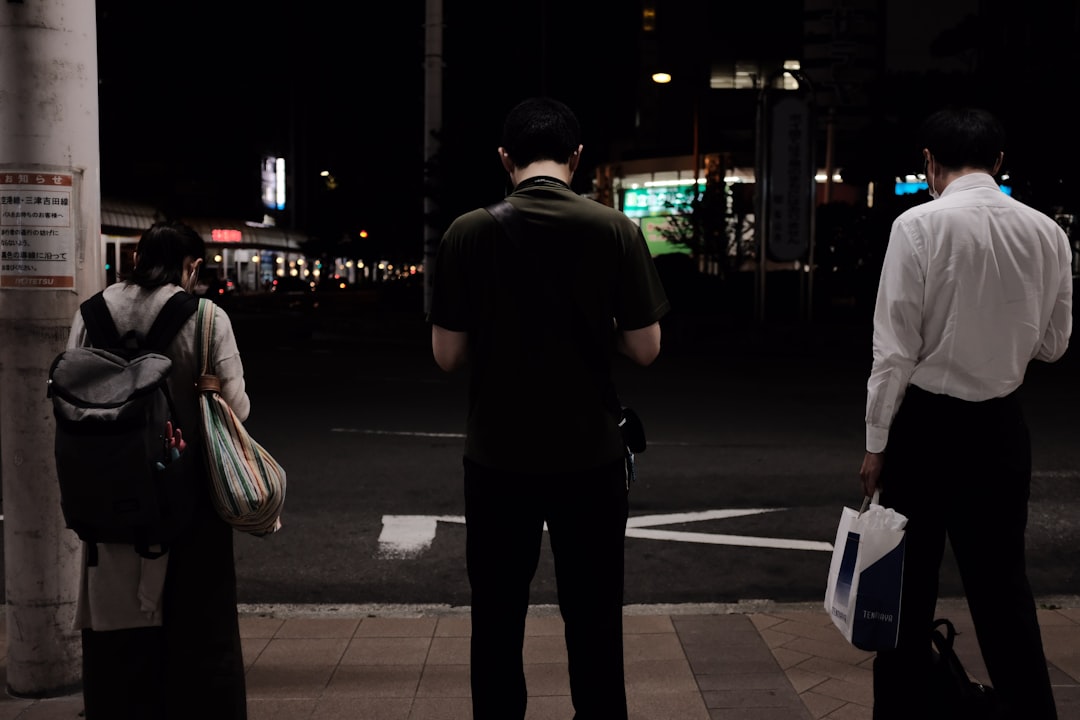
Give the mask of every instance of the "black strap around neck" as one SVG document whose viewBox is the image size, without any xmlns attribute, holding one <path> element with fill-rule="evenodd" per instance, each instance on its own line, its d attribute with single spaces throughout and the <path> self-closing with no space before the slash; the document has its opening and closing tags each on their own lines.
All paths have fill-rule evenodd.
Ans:
<svg viewBox="0 0 1080 720">
<path fill-rule="evenodd" d="M 565 182 L 555 177 L 539 175 L 524 180 L 517 185 L 514 189 L 515 192 L 524 189 L 534 187 L 553 187 L 570 190 L 570 186 Z"/>
</svg>

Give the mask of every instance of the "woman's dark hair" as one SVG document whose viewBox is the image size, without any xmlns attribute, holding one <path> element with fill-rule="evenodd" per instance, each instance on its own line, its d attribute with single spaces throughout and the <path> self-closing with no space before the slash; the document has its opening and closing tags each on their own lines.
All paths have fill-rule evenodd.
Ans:
<svg viewBox="0 0 1080 720">
<path fill-rule="evenodd" d="M 145 288 L 154 288 L 169 284 L 183 285 L 182 275 L 185 259 L 203 260 L 205 255 L 205 242 L 199 233 L 182 222 L 171 221 L 155 223 L 143 233 L 136 247 L 136 263 L 128 281 Z"/>
<path fill-rule="evenodd" d="M 513 108 L 505 119 L 501 144 L 515 166 L 521 168 L 537 161 L 550 160 L 565 164 L 580 145 L 580 126 L 577 118 L 571 109 L 560 101 L 544 97 L 536 97 L 524 100 Z"/>
<path fill-rule="evenodd" d="M 949 107 L 932 114 L 922 123 L 920 135 L 920 148 L 926 148 L 943 167 L 954 169 L 969 167 L 983 169 L 991 173 L 1000 155 L 1004 151 L 1005 133 L 1003 126 L 990 112 L 979 108 L 959 107 Z"/>
</svg>

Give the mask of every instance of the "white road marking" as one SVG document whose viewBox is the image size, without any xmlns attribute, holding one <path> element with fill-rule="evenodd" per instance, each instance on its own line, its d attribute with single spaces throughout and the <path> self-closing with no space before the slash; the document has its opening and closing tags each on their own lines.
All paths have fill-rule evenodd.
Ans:
<svg viewBox="0 0 1080 720">
<path fill-rule="evenodd" d="M 1053 470 L 1049 471 L 1032 471 L 1032 479 L 1075 479 L 1080 478 L 1080 471 L 1074 470 Z"/>
<path fill-rule="evenodd" d="M 378 542 L 379 544 L 378 557 L 389 559 L 400 559 L 418 556 L 430 546 L 436 535 L 438 521 L 464 524 L 464 516 L 386 515 L 382 517 L 382 528 Z"/>
<path fill-rule="evenodd" d="M 681 524 L 692 522 L 716 519 L 721 519 L 773 512 L 784 508 L 723 509 L 671 514 L 663 514 L 633 517 L 629 518 L 627 524 L 627 528 L 650 527 L 661 525 Z"/>
<path fill-rule="evenodd" d="M 461 433 L 433 432 L 409 431 L 392 431 L 368 429 L 348 428 L 331 428 L 331 432 L 373 435 L 386 435 L 410 437 L 445 438 L 465 438 L 465 434 Z"/>
<path fill-rule="evenodd" d="M 831 552 L 834 546 L 828 542 L 791 539 L 649 529 L 660 526 L 730 518 L 781 511 L 786 508 L 759 508 L 755 509 L 721 509 L 682 513 L 636 516 L 628 519 L 626 537 L 690 543 Z M 378 541 L 377 557 L 385 559 L 405 559 L 418 557 L 430 547 L 435 538 L 439 522 L 465 524 L 464 516 L 383 515 L 382 528 Z"/>
<path fill-rule="evenodd" d="M 636 538 L 719 545 L 725 545 L 793 550 L 805 550 L 831 552 L 833 548 L 832 544 L 827 542 L 735 535 L 643 529 L 628 529 L 625 536 Z"/>
<path fill-rule="evenodd" d="M 375 435 L 426 438 L 452 438 L 463 439 L 467 436 L 463 433 L 443 432 L 409 431 L 395 431 L 364 428 L 352 428 L 338 427 L 329 429 L 333 433 L 345 433 L 367 435 Z M 649 440 L 649 444 L 653 446 L 680 447 L 737 447 L 741 448 L 758 447 L 770 447 L 769 444 L 748 443 L 728 444 L 712 442 L 660 441 Z"/>
</svg>

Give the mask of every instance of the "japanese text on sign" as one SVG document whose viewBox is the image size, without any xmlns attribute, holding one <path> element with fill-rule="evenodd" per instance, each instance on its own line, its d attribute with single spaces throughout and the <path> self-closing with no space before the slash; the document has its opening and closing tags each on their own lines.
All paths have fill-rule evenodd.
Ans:
<svg viewBox="0 0 1080 720">
<path fill-rule="evenodd" d="M 35 289 L 58 289 L 73 288 L 75 279 L 75 251 L 73 185 L 73 174 L 60 172 L 16 171 L 0 171 L 0 288 Z"/>
<path fill-rule="evenodd" d="M 776 103 L 772 111 L 769 172 L 771 178 L 770 185 L 768 223 L 768 253 L 773 260 L 790 261 L 804 257 L 809 247 L 809 227 L 811 194 L 813 190 L 813 176 L 811 165 L 808 105 L 802 98 L 785 98 Z"/>
</svg>

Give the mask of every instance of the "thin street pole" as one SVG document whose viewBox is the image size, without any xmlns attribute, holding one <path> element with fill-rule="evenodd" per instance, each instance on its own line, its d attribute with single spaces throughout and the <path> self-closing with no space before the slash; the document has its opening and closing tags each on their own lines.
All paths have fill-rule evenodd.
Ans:
<svg viewBox="0 0 1080 720">
<path fill-rule="evenodd" d="M 104 287 L 105 274 L 101 257 L 96 27 L 95 4 L 84 0 L 40 0 L 0 3 L 0 192 L 5 210 L 0 220 L 0 441 L 4 520 L 3 525 L 7 629 L 7 693 L 20 697 L 46 697 L 70 693 L 81 681 L 81 644 L 74 622 L 81 543 L 63 524 L 53 452 L 53 418 L 45 387 L 52 358 L 65 346 L 71 322 L 80 300 Z"/>
<path fill-rule="evenodd" d="M 437 206 L 434 196 L 440 178 L 435 164 L 439 146 L 439 134 L 442 123 L 442 41 L 443 23 L 442 0 L 426 0 L 425 45 L 424 187 L 424 237 L 423 250 L 424 314 L 430 313 L 435 259 L 440 239 L 434 216 Z"/>
<path fill-rule="evenodd" d="M 768 213 L 771 209 L 769 205 L 769 184 L 771 180 L 769 150 L 769 90 L 767 82 L 761 89 L 757 99 L 755 145 L 755 220 L 754 227 L 757 258 L 755 274 L 754 320 L 759 323 L 764 323 L 766 303 L 767 253 Z"/>
<path fill-rule="evenodd" d="M 699 119 L 699 101 L 697 88 L 695 86 L 694 91 L 692 114 L 692 133 L 693 137 L 692 144 L 693 166 L 694 166 L 693 183 L 695 199 L 700 199 L 701 194 L 698 182 L 701 166 Z"/>
</svg>

